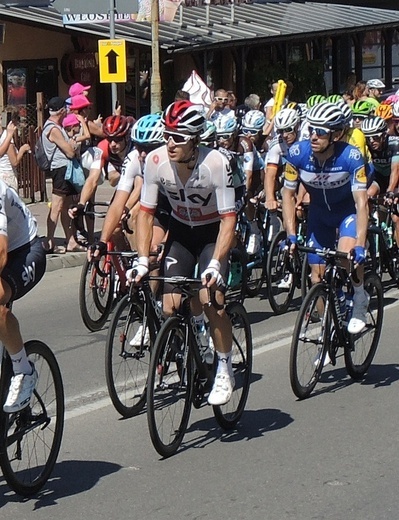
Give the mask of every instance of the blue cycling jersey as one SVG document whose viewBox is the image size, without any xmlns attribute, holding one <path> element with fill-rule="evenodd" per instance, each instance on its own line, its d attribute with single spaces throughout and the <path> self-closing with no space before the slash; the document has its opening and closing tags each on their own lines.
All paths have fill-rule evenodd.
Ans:
<svg viewBox="0 0 399 520">
<path fill-rule="evenodd" d="M 334 154 L 321 164 L 313 154 L 310 141 L 301 141 L 294 144 L 289 148 L 286 165 L 284 187 L 296 190 L 299 181 L 303 183 L 310 195 L 311 205 L 320 207 L 325 211 L 343 216 L 355 212 L 355 206 L 352 191 L 366 190 L 367 177 L 364 159 L 360 151 L 355 147 L 343 142 L 334 142 Z"/>
</svg>

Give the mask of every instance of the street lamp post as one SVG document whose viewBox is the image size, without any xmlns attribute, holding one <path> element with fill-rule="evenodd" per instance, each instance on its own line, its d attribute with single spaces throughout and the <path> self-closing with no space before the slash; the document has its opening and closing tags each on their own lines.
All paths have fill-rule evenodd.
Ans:
<svg viewBox="0 0 399 520">
<path fill-rule="evenodd" d="M 151 112 L 153 113 L 162 111 L 161 100 L 161 84 L 159 60 L 159 0 L 151 0 L 151 21 L 152 49 L 152 61 L 151 84 Z"/>
</svg>

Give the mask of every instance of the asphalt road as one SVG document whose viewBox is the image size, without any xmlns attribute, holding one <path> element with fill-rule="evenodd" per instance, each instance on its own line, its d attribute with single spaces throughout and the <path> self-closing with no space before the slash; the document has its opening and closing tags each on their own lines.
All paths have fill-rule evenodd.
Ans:
<svg viewBox="0 0 399 520">
<path fill-rule="evenodd" d="M 354 520 L 395 519 L 398 510 L 397 486 L 399 471 L 398 429 L 399 423 L 397 388 L 399 373 L 397 306 L 398 291 L 392 288 L 387 294 L 383 334 L 372 369 L 364 383 L 354 383 L 347 377 L 342 359 L 335 367 L 327 366 L 313 396 L 302 403 L 296 400 L 290 388 L 288 374 L 289 343 L 296 311 L 280 317 L 273 317 L 265 297 L 246 301 L 257 347 L 254 362 L 254 373 L 247 407 L 237 431 L 227 433 L 219 428 L 208 405 L 193 411 L 188 431 L 181 449 L 174 457 L 162 461 L 151 445 L 145 415 L 122 421 L 111 405 L 105 390 L 104 361 L 104 344 L 106 332 L 88 333 L 81 322 L 77 303 L 79 267 L 48 272 L 40 285 L 13 308 L 21 320 L 24 337 L 41 339 L 53 347 L 59 361 L 64 379 L 67 401 L 67 419 L 59 461 L 48 484 L 41 494 L 29 500 L 22 500 L 11 492 L 0 475 L 0 505 L 2 518 L 23 519 L 134 519 L 153 520 L 208 519 L 297 520 L 350 518 Z"/>
</svg>

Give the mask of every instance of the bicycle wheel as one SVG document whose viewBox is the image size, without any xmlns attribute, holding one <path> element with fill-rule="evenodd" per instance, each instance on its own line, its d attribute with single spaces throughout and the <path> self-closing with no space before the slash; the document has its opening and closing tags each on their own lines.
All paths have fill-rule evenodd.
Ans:
<svg viewBox="0 0 399 520">
<path fill-rule="evenodd" d="M 291 386 L 294 393 L 299 399 L 307 398 L 312 392 L 320 377 L 328 348 L 328 344 L 332 322 L 331 308 L 327 303 L 327 293 L 322 284 L 317 284 L 312 287 L 305 298 L 298 313 L 295 325 L 291 344 L 289 368 Z"/>
<path fill-rule="evenodd" d="M 5 479 L 11 488 L 17 493 L 23 496 L 28 496 L 36 493 L 43 487 L 50 476 L 56 462 L 62 439 L 64 420 L 64 392 L 61 374 L 55 356 L 47 345 L 39 341 L 30 341 L 25 344 L 28 357 L 34 363 L 38 376 L 36 388 L 32 396 L 30 405 L 19 412 L 11 414 L 4 413 L 2 408 L 6 398 L 12 374 L 11 364 L 5 364 L 4 379 L 1 387 L 0 404 L 0 437 L 1 441 L 0 456 L 0 465 Z"/>
<path fill-rule="evenodd" d="M 116 410 L 124 417 L 131 417 L 138 414 L 144 408 L 146 397 L 146 384 L 150 360 L 149 333 L 143 330 L 142 322 L 143 318 L 143 308 L 141 302 L 132 300 L 127 294 L 118 304 L 112 317 L 108 331 L 105 352 L 105 368 L 108 391 L 112 402 Z"/>
<path fill-rule="evenodd" d="M 258 295 L 266 278 L 267 247 L 268 247 L 267 238 L 263 229 L 260 232 L 261 242 L 259 250 L 255 255 L 247 255 L 247 267 L 246 271 L 247 275 L 246 280 L 246 292 L 249 297 L 254 297 Z"/>
<path fill-rule="evenodd" d="M 234 428 L 241 417 L 245 407 L 249 391 L 251 379 L 253 353 L 251 329 L 248 316 L 242 304 L 235 302 L 229 304 L 225 309 L 232 323 L 233 335 L 233 347 L 232 362 L 235 384 L 231 399 L 228 403 L 222 406 L 213 406 L 213 411 L 218 424 L 225 429 L 230 429 Z"/>
<path fill-rule="evenodd" d="M 111 311 L 114 296 L 115 276 L 114 266 L 103 257 L 100 262 L 101 268 L 107 272 L 107 277 L 100 276 L 95 265 L 86 259 L 83 265 L 80 281 L 79 292 L 79 302 L 82 319 L 86 327 L 91 331 L 98 331 L 104 326 Z"/>
<path fill-rule="evenodd" d="M 281 314 L 286 312 L 293 298 L 296 283 L 295 276 L 291 265 L 292 261 L 287 251 L 280 248 L 280 244 L 286 239 L 286 231 L 280 231 L 274 238 L 271 244 L 267 260 L 267 267 L 266 271 L 267 279 L 267 287 L 269 302 L 275 314 Z"/>
<path fill-rule="evenodd" d="M 169 317 L 162 326 L 155 342 L 148 376 L 147 397 L 147 416 L 151 440 L 157 452 L 164 457 L 168 457 L 174 454 L 180 446 L 186 430 L 190 415 L 193 390 L 193 363 L 187 343 L 188 339 L 186 325 L 177 317 Z"/>
<path fill-rule="evenodd" d="M 345 349 L 345 363 L 348 373 L 353 379 L 358 380 L 362 379 L 369 368 L 374 357 L 378 344 L 382 328 L 383 314 L 383 290 L 381 281 L 378 275 L 374 273 L 366 273 L 364 281 L 364 287 L 370 298 L 367 314 L 367 322 L 366 326 L 359 334 L 353 335 L 349 335 L 349 344 Z"/>
</svg>

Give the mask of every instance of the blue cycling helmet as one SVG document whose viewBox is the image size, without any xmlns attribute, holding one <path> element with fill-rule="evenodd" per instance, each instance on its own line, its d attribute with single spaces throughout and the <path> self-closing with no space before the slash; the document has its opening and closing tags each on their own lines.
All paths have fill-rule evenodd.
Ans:
<svg viewBox="0 0 399 520">
<path fill-rule="evenodd" d="M 150 114 L 139 118 L 133 126 L 131 132 L 131 140 L 136 143 L 141 144 L 164 144 L 163 138 L 164 126 L 162 122 L 160 114 Z"/>
</svg>

